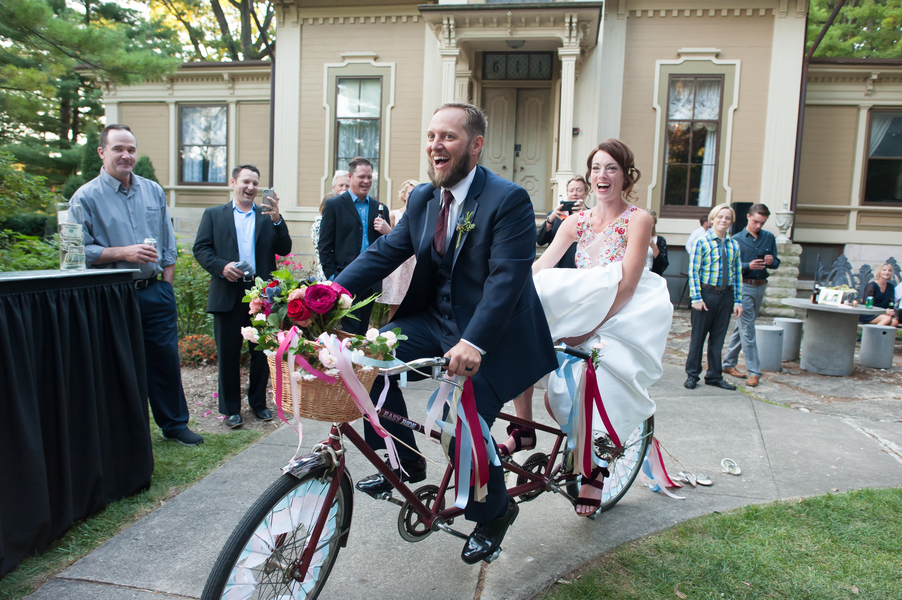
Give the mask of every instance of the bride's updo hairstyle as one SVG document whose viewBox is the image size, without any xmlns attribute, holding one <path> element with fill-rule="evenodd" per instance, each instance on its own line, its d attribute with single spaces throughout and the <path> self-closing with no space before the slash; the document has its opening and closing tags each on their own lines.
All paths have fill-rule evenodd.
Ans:
<svg viewBox="0 0 902 600">
<path fill-rule="evenodd" d="M 609 155 L 618 163 L 624 174 L 624 184 L 622 192 L 624 200 L 635 202 L 639 197 L 633 190 L 634 184 L 640 179 L 641 173 L 635 166 L 634 156 L 632 151 L 620 140 L 613 138 L 609 138 L 597 145 L 597 148 L 590 152 L 587 162 L 587 169 L 586 180 L 591 181 L 592 162 L 595 154 L 599 151 L 603 151 Z"/>
</svg>

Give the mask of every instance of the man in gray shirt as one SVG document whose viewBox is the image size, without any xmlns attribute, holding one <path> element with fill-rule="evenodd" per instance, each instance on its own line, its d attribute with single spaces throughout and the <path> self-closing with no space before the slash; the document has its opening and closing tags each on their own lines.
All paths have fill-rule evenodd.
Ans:
<svg viewBox="0 0 902 600">
<path fill-rule="evenodd" d="M 132 173 L 137 157 L 136 139 L 126 125 L 108 125 L 101 134 L 98 152 L 103 162 L 100 174 L 77 190 L 70 202 L 82 205 L 86 263 L 89 268 L 140 269 L 134 275 L 142 321 L 150 405 L 156 422 L 167 440 L 176 440 L 186 445 L 203 444 L 203 437 L 188 429 L 188 409 L 181 381 L 177 328 L 177 311 L 173 287 L 173 282 L 177 252 L 173 228 L 169 216 L 164 192 L 159 185 Z M 149 238 L 156 240 L 156 246 L 145 242 Z"/>
</svg>

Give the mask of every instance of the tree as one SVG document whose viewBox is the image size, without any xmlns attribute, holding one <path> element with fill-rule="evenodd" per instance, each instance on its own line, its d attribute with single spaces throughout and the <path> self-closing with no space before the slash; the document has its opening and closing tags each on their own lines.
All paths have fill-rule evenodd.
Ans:
<svg viewBox="0 0 902 600">
<path fill-rule="evenodd" d="M 815 56 L 829 57 L 894 58 L 902 56 L 902 0 L 847 0 L 816 51 Z M 807 43 L 806 50 L 814 42 L 839 0 L 812 0 L 810 5 Z"/>
<path fill-rule="evenodd" d="M 169 73 L 177 69 L 179 48 L 176 33 L 157 20 L 147 21 L 136 11 L 111 2 L 104 3 L 94 0 L 0 0 L 0 147 L 12 152 L 28 172 L 46 176 L 50 184 L 57 185 L 72 173 L 79 161 L 79 150 L 74 147 L 89 124 L 98 124 L 102 113 L 98 80 L 126 84 Z"/>
<path fill-rule="evenodd" d="M 143 155 L 137 159 L 133 172 L 135 174 L 150 180 L 156 183 L 159 183 L 150 157 Z"/>
<path fill-rule="evenodd" d="M 200 60 L 221 60 L 228 61 L 255 60 L 274 55 L 274 36 L 271 30 L 275 14 L 272 0 L 267 0 L 259 9 L 252 0 L 150 0 L 152 14 L 163 19 L 163 23 L 182 32 L 183 37 L 193 50 L 193 58 Z"/>
</svg>

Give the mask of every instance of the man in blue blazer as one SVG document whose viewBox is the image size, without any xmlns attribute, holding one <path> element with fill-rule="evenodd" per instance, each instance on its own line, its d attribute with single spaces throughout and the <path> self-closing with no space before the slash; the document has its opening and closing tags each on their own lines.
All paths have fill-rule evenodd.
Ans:
<svg viewBox="0 0 902 600">
<path fill-rule="evenodd" d="M 354 294 L 370 287 L 414 254 L 418 258 L 409 290 L 387 330 L 398 326 L 410 338 L 398 347 L 399 360 L 446 355 L 450 360 L 448 374 L 472 377 L 478 412 L 490 427 L 504 404 L 557 366 L 547 323 L 533 283 L 531 270 L 535 255 L 535 229 L 533 208 L 526 190 L 476 165 L 485 142 L 486 121 L 481 109 L 468 104 L 451 103 L 438 107 L 427 131 L 427 151 L 431 184 L 421 184 L 409 195 L 406 213 L 391 232 L 378 240 L 335 279 Z M 517 512 L 516 504 L 508 501 L 501 467 L 491 466 L 486 501 L 474 502 L 472 492 L 464 516 L 478 523 L 462 551 L 462 559 L 471 565 L 494 554 Z M 425 479 L 425 461 L 417 454 L 413 431 L 384 421 L 384 426 L 404 443 L 397 445 L 406 481 L 416 482 Z M 384 408 L 406 417 L 407 411 L 396 378 L 392 378 Z M 392 489 L 381 474 L 358 481 L 358 489 L 373 494 Z M 381 440 L 366 424 L 367 442 L 373 447 L 382 447 Z M 371 396 L 377 399 L 384 385 L 380 377 L 373 388 Z"/>
<path fill-rule="evenodd" d="M 324 275 L 331 280 L 340 273 L 381 236 L 390 231 L 387 210 L 380 210 L 381 204 L 368 193 L 373 181 L 373 166 L 365 157 L 357 157 L 348 162 L 350 188 L 325 202 L 321 224 L 318 251 Z M 373 307 L 371 303 L 353 313 L 356 318 L 346 317 L 341 322 L 343 329 L 349 333 L 362 334 L 368 329 L 370 316 Z M 381 291 L 381 280 L 376 282 L 368 290 L 359 290 L 358 298 L 363 299 Z"/>
<path fill-rule="evenodd" d="M 219 374 L 219 412 L 226 416 L 226 425 L 231 428 L 239 427 L 243 422 L 240 412 L 241 399 L 239 359 L 243 340 L 240 329 L 251 324 L 247 305 L 242 301 L 248 289 L 254 285 L 254 273 L 267 280 L 276 268 L 275 255 L 290 254 L 292 243 L 287 226 L 279 213 L 277 196 L 272 197 L 272 209 L 265 209 L 255 204 L 260 172 L 256 166 L 248 164 L 234 167 L 230 181 L 233 191 L 233 200 L 224 205 L 205 209 L 200 223 L 193 251 L 197 262 L 211 274 L 207 310 L 214 315 L 214 331 L 217 347 Z M 253 345 L 251 352 L 250 381 L 248 391 L 248 402 L 256 417 L 265 420 L 273 419 L 271 412 L 266 406 L 266 386 L 269 370 L 264 354 Z M 234 266 L 244 260 L 250 267 L 243 271 Z"/>
</svg>

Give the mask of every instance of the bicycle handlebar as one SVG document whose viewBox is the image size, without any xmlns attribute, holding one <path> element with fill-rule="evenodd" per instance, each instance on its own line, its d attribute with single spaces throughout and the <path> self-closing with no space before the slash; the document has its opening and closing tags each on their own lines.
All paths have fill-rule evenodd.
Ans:
<svg viewBox="0 0 902 600">
<path fill-rule="evenodd" d="M 379 375 L 397 375 L 406 372 L 427 368 L 432 368 L 431 378 L 439 380 L 442 376 L 442 370 L 449 364 L 450 359 L 446 357 L 434 357 L 417 359 L 403 364 L 388 368 L 379 368 Z M 564 344 L 553 347 L 556 351 L 560 351 L 583 360 L 591 360 L 591 354 Z"/>
</svg>

